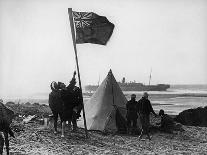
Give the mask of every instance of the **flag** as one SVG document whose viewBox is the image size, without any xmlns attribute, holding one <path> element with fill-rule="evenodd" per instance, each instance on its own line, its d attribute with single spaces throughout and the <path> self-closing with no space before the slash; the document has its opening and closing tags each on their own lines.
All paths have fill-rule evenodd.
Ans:
<svg viewBox="0 0 207 155">
<path fill-rule="evenodd" d="M 75 36 L 76 44 L 89 43 L 97 44 L 106 45 L 106 44 L 110 38 L 113 32 L 114 26 L 114 24 L 108 21 L 108 19 L 104 16 L 100 16 L 92 12 L 76 12 L 74 11 L 72 12 L 75 29 L 76 37 Z"/>
</svg>

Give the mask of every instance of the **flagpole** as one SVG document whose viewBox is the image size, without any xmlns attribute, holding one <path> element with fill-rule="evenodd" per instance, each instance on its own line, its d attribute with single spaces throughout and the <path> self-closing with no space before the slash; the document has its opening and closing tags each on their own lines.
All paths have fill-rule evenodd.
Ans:
<svg viewBox="0 0 207 155">
<path fill-rule="evenodd" d="M 73 43 L 75 54 L 76 63 L 77 67 L 79 81 L 79 85 L 81 93 L 81 100 L 83 107 L 83 113 L 84 123 L 86 138 L 88 138 L 88 133 L 87 128 L 85 115 L 85 111 L 83 101 L 82 89 L 80 77 L 79 65 L 78 60 L 77 51 L 75 37 L 75 31 L 74 26 L 73 22 L 74 24 L 72 13 L 72 8 L 68 8 L 68 11 L 70 23 L 72 36 Z"/>
</svg>

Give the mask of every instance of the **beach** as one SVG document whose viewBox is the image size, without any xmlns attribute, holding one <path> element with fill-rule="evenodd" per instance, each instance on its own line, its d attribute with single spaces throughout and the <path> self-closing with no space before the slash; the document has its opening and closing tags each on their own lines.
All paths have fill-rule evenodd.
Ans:
<svg viewBox="0 0 207 155">
<path fill-rule="evenodd" d="M 25 154 L 32 155 L 53 155 L 76 154 L 91 154 L 89 155 L 96 154 L 144 154 L 155 155 L 166 154 L 170 155 L 191 154 L 207 154 L 207 137 L 205 133 L 207 132 L 207 128 L 191 127 L 184 127 L 185 132 L 173 135 L 161 133 L 154 133 L 151 141 L 147 140 L 141 141 L 138 140 L 138 137 L 133 136 L 115 135 L 103 135 L 99 133 L 95 132 L 89 132 L 89 139 L 85 139 L 85 136 L 83 130 L 79 130 L 79 132 L 75 133 L 67 132 L 66 136 L 65 138 L 61 138 L 59 133 L 55 135 L 51 129 L 43 128 L 36 124 L 32 123 L 25 126 L 25 131 L 17 134 L 16 139 L 11 139 L 11 155 L 16 155 Z"/>
<path fill-rule="evenodd" d="M 27 123 L 24 123 L 20 120 L 14 120 L 11 126 L 15 132 L 15 138 L 10 138 L 10 149 L 11 155 L 58 155 L 75 154 L 79 155 L 86 154 L 84 155 L 107 154 L 144 154 L 155 155 L 166 154 L 170 155 L 191 154 L 207 154 L 207 127 L 182 126 L 185 131 L 181 132 L 176 132 L 173 134 L 169 134 L 165 133 L 155 130 L 151 129 L 151 133 L 152 139 L 149 141 L 148 139 L 140 140 L 138 139 L 138 135 L 133 136 L 129 135 L 120 135 L 112 133 L 104 133 L 96 131 L 89 131 L 89 137 L 90 138 L 86 139 L 84 129 L 79 128 L 77 132 L 71 132 L 67 126 L 66 130 L 66 134 L 64 138 L 61 138 L 60 127 L 59 125 L 58 129 L 58 133 L 54 134 L 53 130 L 52 125 L 45 126 L 42 122 L 37 119 L 35 119 Z M 161 120 L 152 116 L 150 121 L 152 125 L 154 125 Z"/>
<path fill-rule="evenodd" d="M 66 136 L 61 139 L 61 132 L 60 124 L 59 122 L 58 133 L 54 134 L 52 124 L 48 125 L 44 124 L 43 118 L 51 114 L 51 111 L 48 105 L 47 99 L 43 94 L 42 98 L 36 96 L 32 99 L 13 100 L 14 102 L 20 104 L 10 104 L 10 107 L 17 113 L 26 117 L 30 115 L 36 115 L 37 117 L 33 120 L 26 123 L 22 121 L 22 118 L 16 117 L 11 125 L 15 132 L 15 139 L 10 137 L 10 148 L 11 154 L 18 155 L 24 154 L 25 155 L 42 155 L 49 154 L 47 155 L 78 154 L 151 154 L 167 154 L 171 155 L 178 154 L 207 154 L 207 127 L 183 126 L 184 131 L 173 132 L 175 134 L 169 134 L 161 132 L 157 130 L 151 129 L 152 140 L 150 141 L 147 139 L 143 140 L 139 140 L 137 135 L 133 136 L 129 135 L 121 135 L 110 133 L 105 134 L 97 131 L 89 131 L 89 139 L 86 139 L 84 129 L 80 128 L 79 127 L 78 132 L 72 132 L 68 127 L 66 130 Z M 200 90 L 172 89 L 165 92 L 149 92 L 152 105 L 156 112 L 161 109 L 163 109 L 173 117 L 182 111 L 188 109 L 207 106 L 207 95 L 206 90 Z M 134 93 L 137 95 L 137 99 L 141 98 L 143 92 L 123 92 L 127 99 L 129 99 L 131 94 Z M 150 120 L 152 127 L 160 122 L 160 117 L 156 118 L 152 115 Z M 92 95 L 84 95 L 84 103 L 85 105 Z"/>
</svg>

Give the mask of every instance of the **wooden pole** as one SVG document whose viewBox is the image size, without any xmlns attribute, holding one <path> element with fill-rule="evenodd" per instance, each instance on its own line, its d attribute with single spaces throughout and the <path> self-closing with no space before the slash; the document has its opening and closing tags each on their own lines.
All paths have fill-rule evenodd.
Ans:
<svg viewBox="0 0 207 155">
<path fill-rule="evenodd" d="M 150 85 L 151 79 L 152 67 L 150 71 L 149 82 L 149 87 Z"/>
<path fill-rule="evenodd" d="M 85 115 L 85 111 L 83 101 L 82 89 L 80 77 L 79 65 L 78 60 L 77 51 L 76 44 L 75 35 L 74 20 L 73 22 L 72 8 L 68 8 L 68 11 L 70 23 L 71 30 L 73 43 L 75 54 L 76 63 L 78 75 L 79 83 L 79 85 L 81 93 L 81 100 L 83 107 L 83 113 L 84 123 L 86 138 L 88 138 L 88 133 L 87 128 Z"/>
</svg>

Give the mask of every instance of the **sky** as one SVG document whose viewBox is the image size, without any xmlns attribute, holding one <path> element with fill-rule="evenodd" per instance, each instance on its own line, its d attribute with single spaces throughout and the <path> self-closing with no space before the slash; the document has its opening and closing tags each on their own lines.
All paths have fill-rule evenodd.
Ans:
<svg viewBox="0 0 207 155">
<path fill-rule="evenodd" d="M 100 82 L 104 79 L 111 68 L 117 81 L 121 81 L 124 76 L 127 81 L 132 81 L 141 82 L 147 84 L 149 79 L 150 70 L 152 69 L 152 75 L 151 84 L 157 84 L 161 83 L 172 84 L 207 84 L 207 72 L 206 68 L 207 64 L 207 0 L 201 0 L 110 0 L 110 2 L 106 0 L 60 0 L 0 0 L 0 97 L 24 96 L 38 92 L 50 92 L 49 84 L 53 81 L 61 81 L 68 84 L 76 67 L 69 20 L 67 10 L 67 8 L 73 8 L 74 11 L 94 12 L 100 15 L 107 17 L 109 21 L 115 24 L 115 29 L 109 41 L 106 46 L 91 44 L 78 44 L 77 47 L 80 69 L 80 73 L 82 85 L 91 84 L 97 84 L 100 76 Z"/>
</svg>

